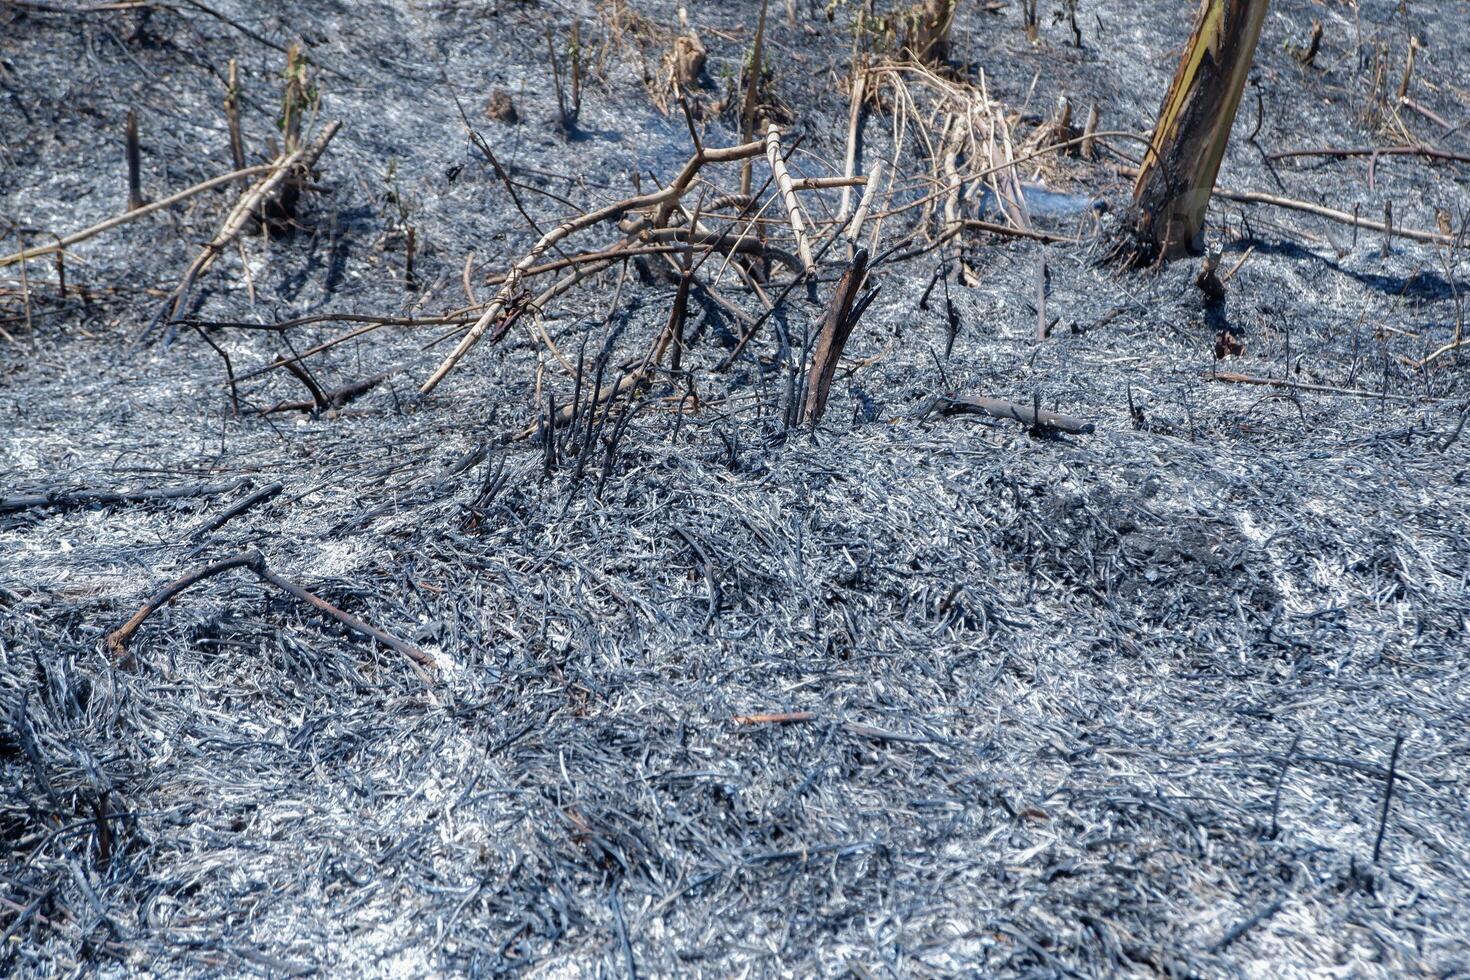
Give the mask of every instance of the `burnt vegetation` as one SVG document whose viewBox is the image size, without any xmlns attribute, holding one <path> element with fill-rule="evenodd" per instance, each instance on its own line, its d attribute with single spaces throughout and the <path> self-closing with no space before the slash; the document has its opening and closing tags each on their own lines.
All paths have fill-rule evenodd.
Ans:
<svg viewBox="0 0 1470 980">
<path fill-rule="evenodd" d="M 0 0 L 0 973 L 209 975 L 1454 975 L 1470 969 L 1470 827 L 1467 823 L 1470 369 L 1464 298 L 1470 216 L 1470 62 L 1462 4 L 1386 0 L 954 0 L 462 2 Z"/>
</svg>

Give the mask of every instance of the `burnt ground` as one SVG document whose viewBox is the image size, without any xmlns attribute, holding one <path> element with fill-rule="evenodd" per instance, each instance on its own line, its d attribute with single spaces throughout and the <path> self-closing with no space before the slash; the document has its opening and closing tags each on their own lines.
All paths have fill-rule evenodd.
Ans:
<svg viewBox="0 0 1470 980">
<path fill-rule="evenodd" d="M 242 382 L 236 418 L 219 356 L 191 327 L 147 346 L 135 340 L 234 199 L 221 190 L 74 247 L 62 299 L 50 259 L 0 272 L 0 494 L 252 482 L 209 497 L 88 507 L 33 507 L 0 515 L 0 969 L 19 973 L 701 975 L 1460 975 L 1470 971 L 1467 637 L 1470 367 L 1453 354 L 1413 366 L 1453 336 L 1465 285 L 1466 251 L 1384 237 L 1294 211 L 1215 201 L 1210 228 L 1234 274 L 1222 310 L 1205 309 L 1190 261 L 1154 271 L 1119 271 L 1081 217 L 1057 219 L 1081 244 L 967 238 L 978 286 L 948 285 L 961 328 L 948 355 L 941 288 L 919 305 L 944 252 L 885 262 L 818 433 L 785 429 L 770 329 L 728 374 L 713 370 L 741 325 L 697 295 L 687 366 L 703 407 L 681 416 L 669 381 L 656 383 L 610 453 L 547 471 L 542 446 L 497 439 L 538 416 L 538 383 L 565 404 L 570 384 L 524 331 L 479 347 L 426 399 L 414 395 L 442 352 L 433 326 L 383 328 L 308 361 L 326 389 L 391 369 L 389 380 L 332 414 L 254 413 L 303 390 L 280 371 Z M 320 313 L 423 316 L 465 305 L 460 268 L 472 250 L 477 277 L 504 270 L 535 238 L 460 123 L 457 94 L 540 221 L 630 194 L 629 172 L 664 181 L 691 150 L 682 120 L 651 105 L 635 39 L 614 46 L 597 11 L 569 3 L 220 1 L 90 13 L 0 0 L 0 252 L 102 220 L 123 204 L 123 115 L 140 110 L 145 194 L 156 197 L 231 168 L 220 98 L 226 61 L 239 59 L 251 161 L 266 158 L 285 40 L 303 38 L 320 65 L 321 117 L 344 121 L 291 235 L 247 240 L 253 298 L 236 252 L 204 279 L 192 317 L 257 324 Z M 1406 135 L 1371 110 L 1376 50 L 1392 103 L 1411 35 L 1421 40 L 1408 95 L 1398 114 L 1410 137 L 1459 154 L 1470 150 L 1464 3 L 1277 0 L 1219 183 L 1395 218 L 1400 226 L 1465 228 L 1470 165 L 1404 156 L 1268 161 L 1265 153 L 1305 146 L 1392 146 Z M 1148 129 L 1195 5 L 1080 1 L 1081 48 L 1049 3 L 1033 46 L 1014 2 L 991 14 L 964 2 L 952 58 L 1033 130 L 1064 91 L 1112 130 Z M 852 4 L 772 22 L 773 93 L 790 111 L 803 173 L 831 173 L 845 146 Z M 619 293 L 612 273 L 547 310 L 546 330 L 563 351 L 642 351 L 668 318 L 673 282 L 631 272 Z M 252 547 L 284 576 L 436 657 L 437 678 L 238 571 L 200 582 L 143 624 L 120 668 L 102 641 L 167 579 Z M 717 107 L 753 35 L 754 10 L 736 2 L 690 5 L 710 55 L 700 100 L 711 145 L 733 139 Z M 1037 437 L 1011 421 L 917 418 L 915 408 L 946 389 L 1032 401 L 1094 421 L 1092 435 Z M 559 135 L 542 31 L 581 15 L 590 65 L 576 137 Z M 275 331 L 207 328 L 239 374 L 352 326 L 330 321 Z M 1115 140 L 1102 162 L 1051 165 L 1049 183 L 1124 208 L 1129 186 L 1112 165 L 1137 145 Z M 842 268 L 824 261 L 816 306 L 796 290 L 782 306 L 785 331 L 808 330 Z M 1044 259 L 1056 328 L 1038 344 L 1031 298 Z M 200 526 L 273 480 L 284 492 L 210 532 Z M 1356 392 L 1212 383 L 1216 369 Z M 490 88 L 511 92 L 519 123 L 483 118 Z M 1313 67 L 1292 57 L 1317 18 L 1325 32 Z M 739 715 L 811 711 L 804 723 L 743 725 Z M 404 230 L 416 229 L 416 288 L 404 286 Z M 1215 362 L 1221 325 L 1238 334 L 1244 353 Z M 892 129 L 879 111 L 864 130 L 874 157 Z M 658 26 L 675 22 L 671 5 L 634 2 Z"/>
</svg>

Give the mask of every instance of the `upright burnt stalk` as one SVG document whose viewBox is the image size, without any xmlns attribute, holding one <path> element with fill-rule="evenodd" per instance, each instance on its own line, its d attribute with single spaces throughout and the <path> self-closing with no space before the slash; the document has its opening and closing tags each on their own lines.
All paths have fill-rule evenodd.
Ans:
<svg viewBox="0 0 1470 980">
<path fill-rule="evenodd" d="M 127 168 L 128 190 L 128 198 L 127 211 L 133 211 L 143 207 L 145 203 L 141 191 L 140 166 L 140 148 L 136 112 L 130 108 L 126 115 L 125 138 L 125 152 Z"/>
<path fill-rule="evenodd" d="M 923 0 L 908 11 L 906 48 L 914 59 L 925 64 L 940 64 L 948 58 L 950 33 L 955 14 L 956 0 Z"/>
<path fill-rule="evenodd" d="M 1152 139 L 1135 184 L 1133 229 L 1142 259 L 1178 257 L 1199 250 L 1206 211 L 1249 71 L 1269 0 L 1202 0 L 1197 21 L 1162 105 Z"/>
</svg>

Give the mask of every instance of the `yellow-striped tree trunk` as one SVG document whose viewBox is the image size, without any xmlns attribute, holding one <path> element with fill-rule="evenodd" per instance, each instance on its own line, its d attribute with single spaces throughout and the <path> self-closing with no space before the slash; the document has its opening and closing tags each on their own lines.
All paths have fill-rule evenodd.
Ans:
<svg viewBox="0 0 1470 980">
<path fill-rule="evenodd" d="M 1134 231 L 1142 258 L 1158 256 L 1168 259 L 1199 251 L 1207 207 L 1241 99 L 1269 0 L 1202 0 L 1196 24 L 1162 105 L 1155 130 L 1134 187 Z"/>
</svg>

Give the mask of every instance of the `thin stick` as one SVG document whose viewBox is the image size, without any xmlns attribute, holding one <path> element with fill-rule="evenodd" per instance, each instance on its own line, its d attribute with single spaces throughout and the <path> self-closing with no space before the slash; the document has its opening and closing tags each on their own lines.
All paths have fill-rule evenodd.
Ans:
<svg viewBox="0 0 1470 980">
<path fill-rule="evenodd" d="M 805 273 L 810 276 L 815 270 L 804 221 L 795 192 L 793 183 L 781 154 L 778 128 L 773 124 L 768 124 L 765 146 L 766 155 L 774 178 L 777 184 L 793 233 Z"/>
<path fill-rule="evenodd" d="M 1404 736 L 1400 733 L 1396 735 L 1391 755 L 1381 816 L 1372 856 L 1373 863 L 1378 863 L 1386 830 L 1392 800 L 1395 783 L 1397 764 Z"/>
<path fill-rule="evenodd" d="M 166 585 L 154 595 L 125 623 L 106 637 L 107 645 L 119 659 L 125 662 L 128 657 L 126 645 L 133 634 L 150 615 L 184 590 L 202 580 L 236 568 L 246 568 L 262 581 L 275 586 L 325 614 L 355 632 L 365 635 L 406 656 L 429 671 L 437 669 L 434 659 L 413 645 L 380 630 L 342 610 L 296 584 L 274 573 L 266 564 L 260 551 L 252 550 L 197 569 Z"/>
<path fill-rule="evenodd" d="M 283 484 L 277 480 L 250 494 L 226 510 L 202 523 L 189 534 L 191 540 L 199 540 L 250 509 L 272 499 L 283 491 Z"/>
<path fill-rule="evenodd" d="M 1409 228 L 1405 228 L 1377 222 L 1313 203 L 1259 192 L 1244 191 L 1231 191 L 1216 187 L 1213 194 L 1236 202 L 1265 204 L 1312 214 L 1348 225 L 1429 243 L 1451 245 L 1458 244 L 1455 236 Z M 1119 174 L 1136 176 L 1138 169 L 1126 166 L 1117 166 Z"/>
<path fill-rule="evenodd" d="M 56 507 L 60 508 L 137 503 L 162 500 L 175 500 L 217 495 L 233 491 L 250 482 L 243 478 L 227 484 L 195 485 L 155 488 L 129 492 L 104 489 L 84 489 L 69 491 L 36 493 L 0 498 L 0 514 L 16 512 L 41 507 Z"/>
<path fill-rule="evenodd" d="M 240 179 L 268 172 L 275 167 L 271 164 L 248 167 L 212 178 L 167 197 L 108 219 L 102 222 L 58 239 L 52 243 L 19 251 L 0 258 L 0 267 L 63 251 L 70 246 L 156 211 L 169 207 L 196 195 Z"/>
<path fill-rule="evenodd" d="M 1295 149 L 1268 154 L 1268 159 L 1275 161 L 1290 158 L 1316 156 L 1338 157 L 1365 156 L 1375 157 L 1393 155 L 1419 156 L 1430 159 L 1438 159 L 1459 162 L 1470 162 L 1470 154 L 1458 153 L 1422 145 L 1404 145 L 1387 147 L 1309 148 Z"/>
<path fill-rule="evenodd" d="M 1377 222 L 1316 204 L 1259 192 L 1244 192 L 1224 190 L 1217 188 L 1215 194 L 1237 202 L 1265 204 L 1312 214 L 1345 224 L 1428 243 L 1454 245 L 1456 241 L 1454 236 L 1410 228 L 1399 227 Z"/>
<path fill-rule="evenodd" d="M 858 153 L 858 138 L 867 73 L 859 70 L 856 74 L 853 82 L 844 173 L 845 177 L 852 178 L 856 171 L 856 161 Z M 851 202 L 851 192 L 849 187 L 844 185 L 837 220 L 845 221 L 850 214 Z"/>
<path fill-rule="evenodd" d="M 994 418 L 1014 420 L 1033 428 L 1052 429 L 1071 434 L 1092 434 L 1095 430 L 1094 424 L 1072 416 L 1052 412 L 995 398 L 980 396 L 943 395 L 937 398 L 925 406 L 921 414 L 927 414 L 936 409 L 943 415 L 970 414 L 983 414 Z"/>
<path fill-rule="evenodd" d="M 1231 372 L 1218 372 L 1203 376 L 1204 380 L 1284 388 L 1357 397 L 1409 402 L 1433 402 L 1442 400 L 1394 394 L 1355 388 L 1341 388 L 1303 382 L 1295 382 L 1279 379 L 1254 377 Z"/>
<path fill-rule="evenodd" d="M 474 291 L 471 278 L 475 253 L 472 249 L 466 255 L 462 271 L 462 284 L 468 303 L 472 306 L 476 307 L 480 305 Z"/>
<path fill-rule="evenodd" d="M 817 719 L 817 713 L 808 711 L 794 711 L 792 712 L 762 713 L 735 716 L 731 719 L 734 724 L 744 725 L 782 724 L 806 722 Z"/>
<path fill-rule="evenodd" d="M 746 87 L 741 108 L 741 139 L 748 141 L 754 140 L 759 78 L 762 68 L 764 39 L 768 0 L 762 0 L 750 56 L 750 63 L 747 67 Z M 740 177 L 740 194 L 749 195 L 752 183 L 752 167 L 748 158 L 742 165 Z"/>
<path fill-rule="evenodd" d="M 148 617 L 179 593 L 200 581 L 232 569 L 250 566 L 258 556 L 258 551 L 237 555 L 196 569 L 169 583 L 147 600 L 139 610 L 122 625 L 107 636 L 106 641 L 116 656 L 120 658 L 127 656 L 126 642 Z"/>
<path fill-rule="evenodd" d="M 815 177 L 799 178 L 792 181 L 793 190 L 805 190 L 835 188 L 843 188 L 846 193 L 852 186 L 864 186 L 868 179 L 865 175 L 850 176 Z M 835 220 L 839 223 L 846 220 L 846 214 L 840 214 Z"/>
<path fill-rule="evenodd" d="M 232 159 L 237 170 L 244 169 L 246 156 L 240 121 L 239 102 L 240 92 L 237 61 L 232 57 L 228 62 L 227 77 L 227 90 L 223 105 L 227 120 Z"/>
<path fill-rule="evenodd" d="M 1035 276 L 1036 297 L 1035 302 L 1037 320 L 1036 325 L 1035 338 L 1038 342 L 1046 340 L 1049 334 L 1049 326 L 1047 318 L 1047 302 L 1048 267 L 1045 257 L 1045 250 L 1038 264 Z"/>
<path fill-rule="evenodd" d="M 868 176 L 864 192 L 847 232 L 847 236 L 854 245 L 858 242 L 862 227 L 868 215 L 878 187 L 882 181 L 884 162 L 880 159 L 875 162 L 871 172 Z"/>
<path fill-rule="evenodd" d="M 1409 362 L 1416 369 L 1421 369 L 1444 355 L 1470 345 L 1470 336 L 1447 343 L 1423 359 Z"/>
<path fill-rule="evenodd" d="M 1233 265 L 1220 280 L 1222 284 L 1227 284 L 1231 279 L 1240 269 L 1250 257 L 1257 246 L 1251 245 Z"/>
</svg>

